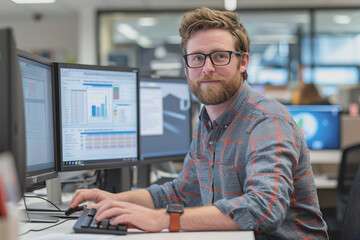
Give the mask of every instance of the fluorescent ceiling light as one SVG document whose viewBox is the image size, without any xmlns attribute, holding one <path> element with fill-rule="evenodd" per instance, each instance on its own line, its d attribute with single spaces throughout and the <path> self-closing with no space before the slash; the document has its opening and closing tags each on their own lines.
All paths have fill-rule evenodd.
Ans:
<svg viewBox="0 0 360 240">
<path fill-rule="evenodd" d="M 153 43 L 150 38 L 144 36 L 140 36 L 137 41 L 137 42 L 141 47 L 146 48 L 151 48 L 153 45 Z"/>
<path fill-rule="evenodd" d="M 13 2 L 17 4 L 40 4 L 51 3 L 55 3 L 56 0 L 10 0 Z"/>
<path fill-rule="evenodd" d="M 347 15 L 336 15 L 333 17 L 333 21 L 338 24 L 349 24 L 351 21 L 351 17 Z"/>
<path fill-rule="evenodd" d="M 156 26 L 157 24 L 157 20 L 153 18 L 147 17 L 141 17 L 143 18 L 139 18 L 139 20 L 137 22 L 138 25 L 144 27 Z"/>
<path fill-rule="evenodd" d="M 139 37 L 139 33 L 132 27 L 128 24 L 119 24 L 117 27 L 118 32 L 125 36 L 127 38 L 131 40 L 135 40 Z"/>
<path fill-rule="evenodd" d="M 229 11 L 235 11 L 237 8 L 237 0 L 224 0 L 224 8 Z"/>
</svg>

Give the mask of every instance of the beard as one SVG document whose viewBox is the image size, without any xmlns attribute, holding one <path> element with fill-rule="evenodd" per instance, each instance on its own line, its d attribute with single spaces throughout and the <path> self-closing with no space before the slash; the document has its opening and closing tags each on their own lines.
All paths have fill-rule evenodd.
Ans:
<svg viewBox="0 0 360 240">
<path fill-rule="evenodd" d="M 239 72 L 233 76 L 229 79 L 219 76 L 209 75 L 205 75 L 202 77 L 195 80 L 187 79 L 189 86 L 191 92 L 197 97 L 199 101 L 205 105 L 215 105 L 220 104 L 225 102 L 235 95 L 242 85 L 242 78 Z M 201 84 L 205 81 L 219 81 L 218 83 L 212 84 Z"/>
</svg>

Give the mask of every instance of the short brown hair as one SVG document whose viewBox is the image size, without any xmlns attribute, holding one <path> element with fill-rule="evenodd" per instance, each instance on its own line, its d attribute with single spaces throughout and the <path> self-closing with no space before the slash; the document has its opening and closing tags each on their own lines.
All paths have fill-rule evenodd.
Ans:
<svg viewBox="0 0 360 240">
<path fill-rule="evenodd" d="M 183 17 L 179 28 L 179 32 L 181 39 L 181 47 L 185 55 L 187 52 L 187 43 L 192 33 L 200 30 L 215 29 L 223 29 L 227 30 L 231 33 L 233 37 L 235 42 L 235 46 L 234 46 L 237 51 L 241 51 L 250 53 L 250 40 L 248 32 L 245 27 L 242 23 L 238 21 L 238 16 L 236 13 L 225 11 L 214 10 L 204 7 L 202 7 L 192 11 L 185 13 Z M 246 70 L 243 74 L 244 80 L 247 79 L 247 75 Z"/>
</svg>

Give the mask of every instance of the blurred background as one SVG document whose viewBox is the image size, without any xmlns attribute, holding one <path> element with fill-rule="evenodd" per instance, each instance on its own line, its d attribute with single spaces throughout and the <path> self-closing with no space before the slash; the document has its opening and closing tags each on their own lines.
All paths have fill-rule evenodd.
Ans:
<svg viewBox="0 0 360 240">
<path fill-rule="evenodd" d="M 226 8 L 237 13 L 249 32 L 251 40 L 250 62 L 248 70 L 250 84 L 264 94 L 274 98 L 286 105 L 335 105 L 335 108 L 314 108 L 299 109 L 289 107 L 293 116 L 299 114 L 298 123 L 305 123 L 312 120 L 300 112 L 306 112 L 324 119 L 324 110 L 330 113 L 328 120 L 319 120 L 329 127 L 319 131 L 329 133 L 329 128 L 335 134 L 330 137 L 323 135 L 322 139 L 331 139 L 336 142 L 329 145 L 310 144 L 312 165 L 316 178 L 320 203 L 329 227 L 331 239 L 337 239 L 340 223 L 330 219 L 335 213 L 337 205 L 338 178 L 344 148 L 360 143 L 360 119 L 359 115 L 360 92 L 360 0 L 234 0 L 132 0 L 44 0 L 49 3 L 31 3 L 32 0 L 0 0 L 0 28 L 9 27 L 13 29 L 18 48 L 56 61 L 87 64 L 114 65 L 140 68 L 142 75 L 155 75 L 177 77 L 184 77 L 182 54 L 178 32 L 179 23 L 184 12 L 203 6 L 221 10 Z M 199 104 L 193 104 L 193 119 L 197 118 Z M 177 162 L 176 168 L 181 169 L 181 163 Z M 339 120 L 329 120 L 335 117 Z M 303 102 L 304 98 L 310 101 Z M 314 101 L 309 100 L 315 96 Z M 359 165 L 360 159 L 355 164 Z"/>
<path fill-rule="evenodd" d="M 186 11 L 202 6 L 224 10 L 226 2 L 217 0 L 136 0 L 132 1 L 118 0 L 44 0 L 50 3 L 31 4 L 31 0 L 1 0 L 0 5 L 0 27 L 10 26 L 14 30 L 18 48 L 38 54 L 56 61 L 76 62 L 80 63 L 140 67 L 143 75 L 154 74 L 172 76 L 184 76 L 183 65 L 179 43 L 178 28 L 182 14 Z M 343 89 L 353 88 L 359 81 L 360 49 L 359 25 L 360 17 L 360 2 L 353 0 L 271 0 L 236 1 L 227 0 L 229 8 L 238 13 L 241 21 L 246 25 L 251 37 L 251 59 L 248 71 L 249 75 L 249 82 L 265 92 L 265 88 L 259 85 L 277 86 L 277 90 L 282 91 L 285 85 L 287 90 L 296 88 L 299 81 L 315 84 L 323 97 L 328 98 L 335 104 L 341 104 L 347 111 L 349 103 L 346 98 L 339 99 Z M 282 95 L 268 91 L 269 96 L 275 96 L 286 103 L 291 101 L 291 91 L 283 91 Z"/>
</svg>

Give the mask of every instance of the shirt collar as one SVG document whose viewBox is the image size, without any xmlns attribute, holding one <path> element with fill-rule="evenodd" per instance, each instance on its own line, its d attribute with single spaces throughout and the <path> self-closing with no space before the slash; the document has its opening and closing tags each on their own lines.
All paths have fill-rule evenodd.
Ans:
<svg viewBox="0 0 360 240">
<path fill-rule="evenodd" d="M 225 126 L 225 128 L 231 123 L 238 112 L 242 109 L 244 105 L 247 101 L 249 97 L 251 92 L 251 88 L 247 81 L 244 81 L 241 88 L 233 102 L 231 104 L 225 112 L 221 115 L 212 123 L 211 122 L 205 107 L 202 108 L 199 116 L 199 120 L 204 123 L 207 128 L 212 128 L 212 126 L 214 127 L 218 125 L 221 127 Z"/>
</svg>

